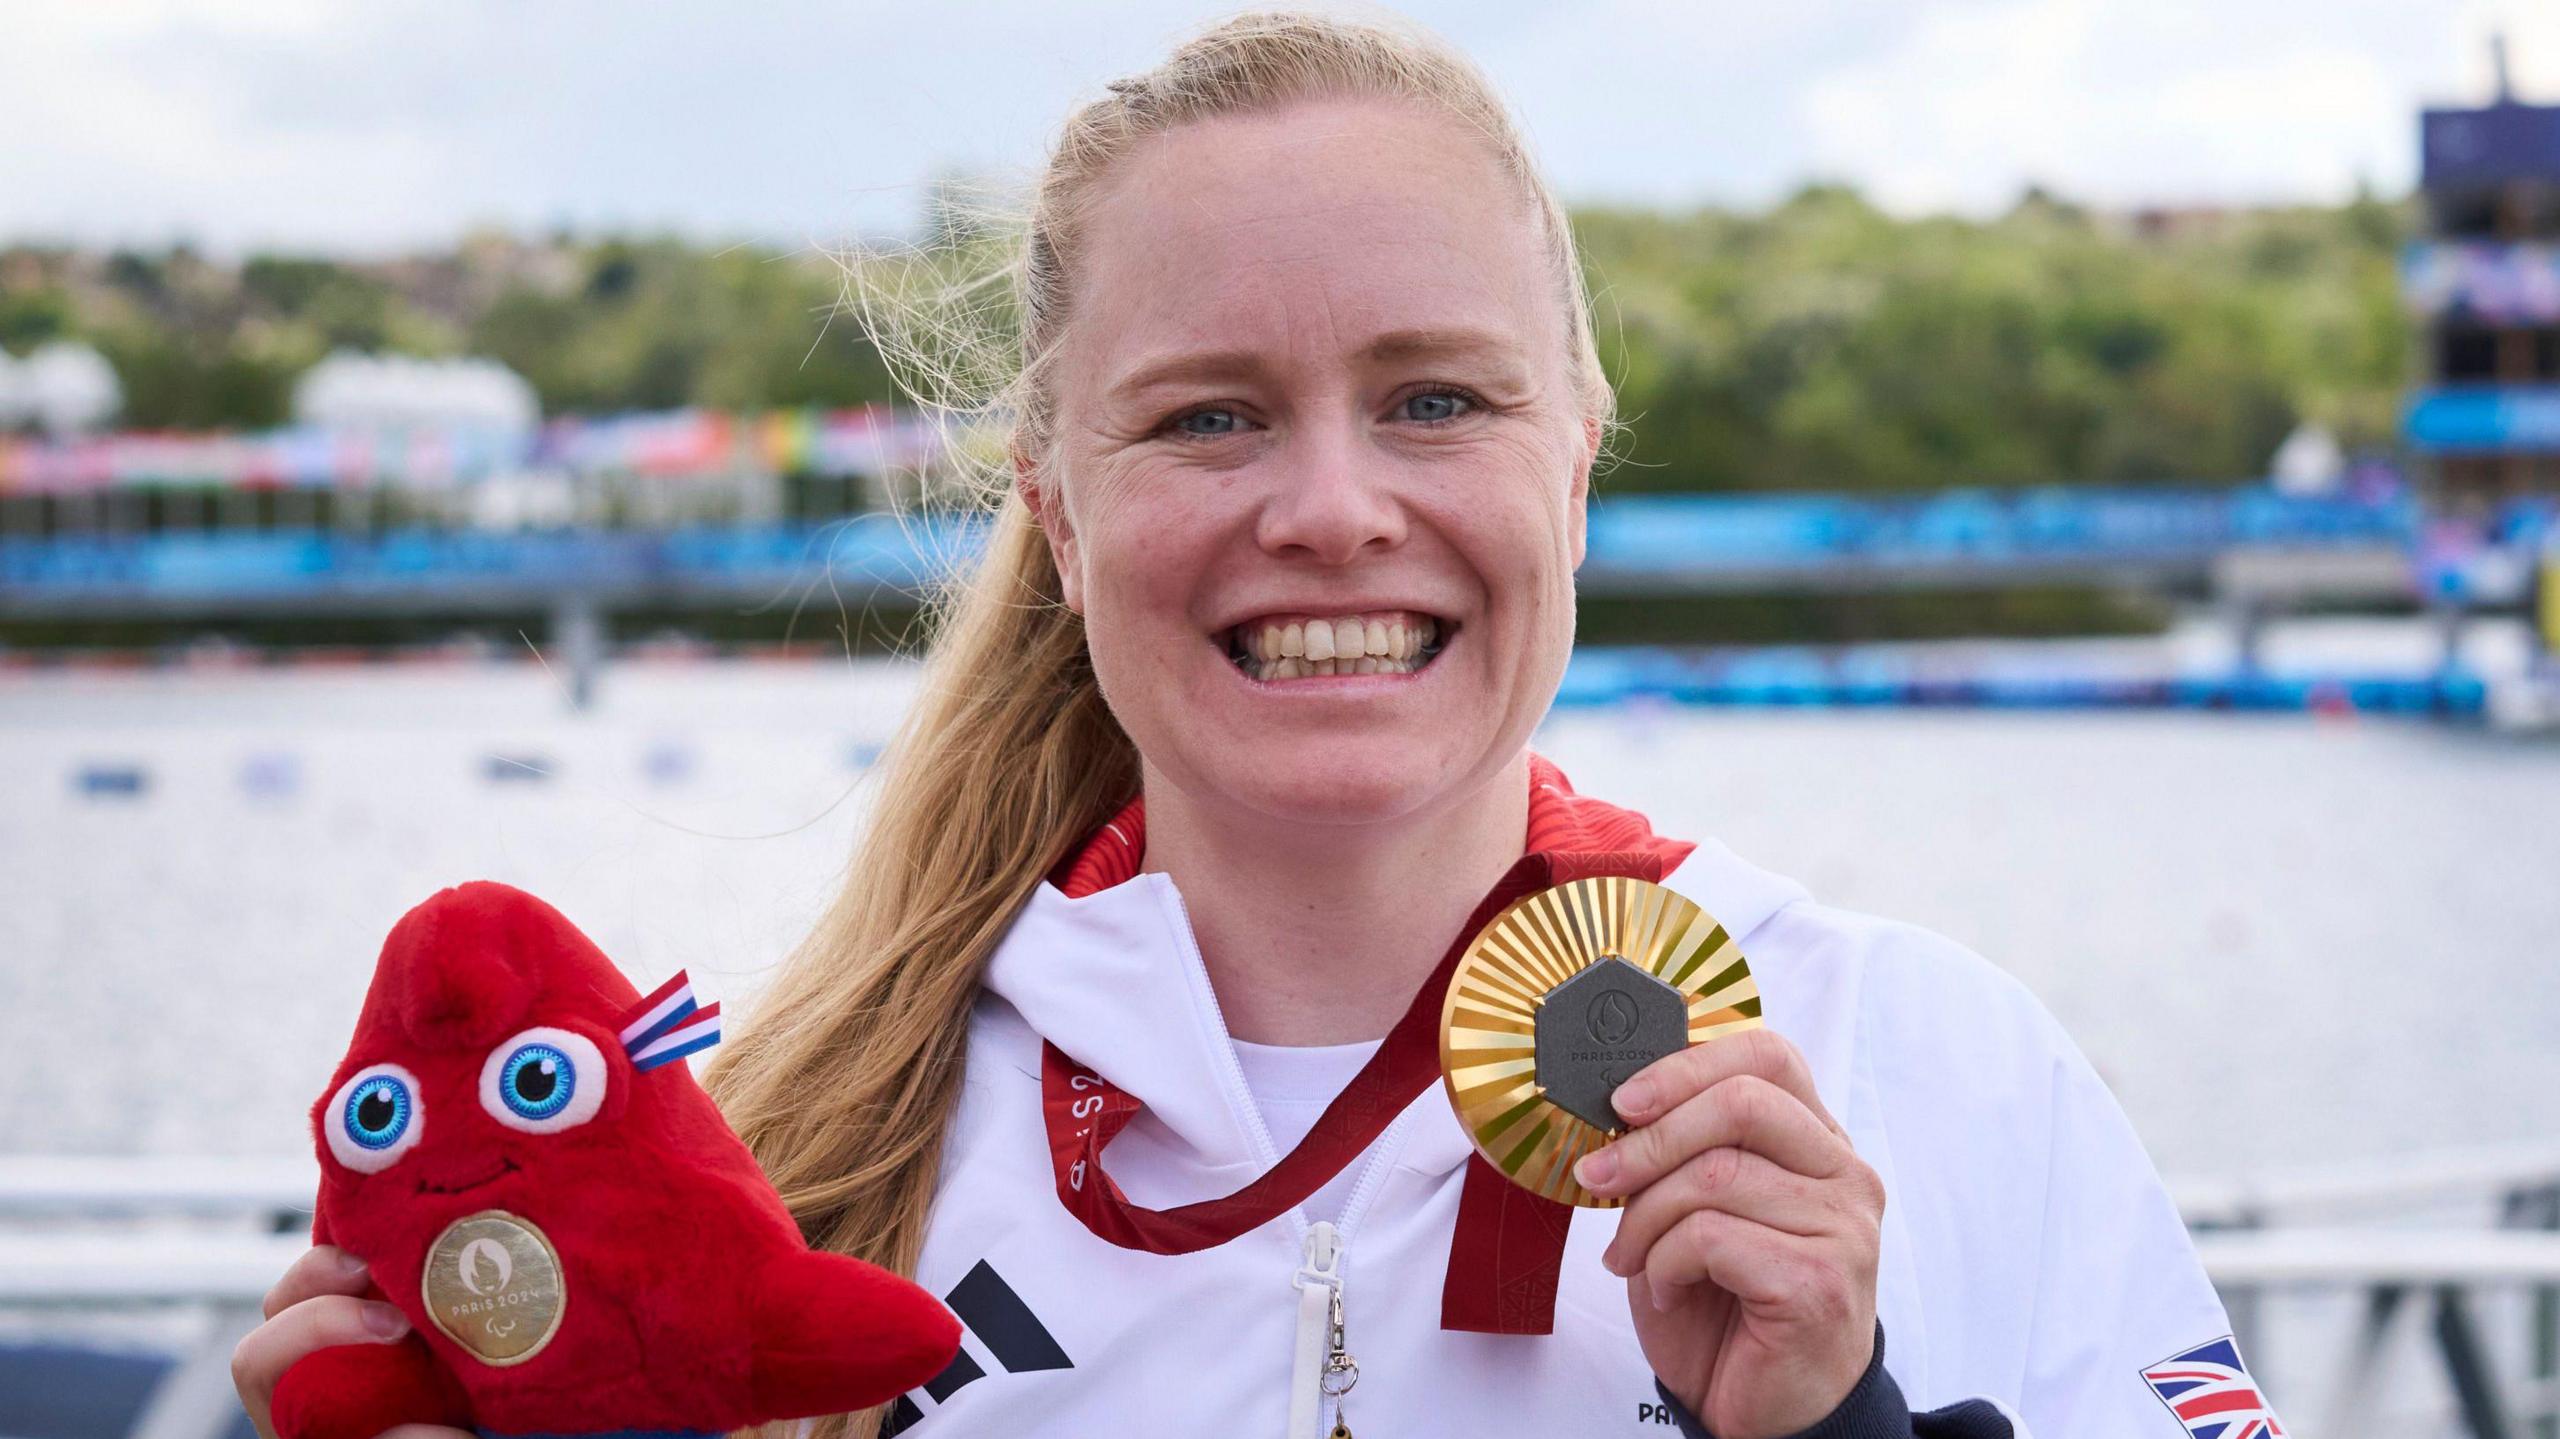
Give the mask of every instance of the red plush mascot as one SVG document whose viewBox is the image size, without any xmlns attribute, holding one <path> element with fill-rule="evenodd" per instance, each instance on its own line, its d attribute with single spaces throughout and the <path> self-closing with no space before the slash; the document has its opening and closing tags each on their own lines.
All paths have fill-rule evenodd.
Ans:
<svg viewBox="0 0 2560 1439">
<path fill-rule="evenodd" d="M 283 1439 L 370 1439 L 396 1423 L 425 1420 L 504 1436 L 721 1432 L 771 1420 L 847 1412 L 883 1402 L 937 1375 L 958 1351 L 958 1321 L 925 1291 L 868 1263 L 808 1249 L 784 1205 L 684 1064 L 673 1062 L 717 1040 L 717 1005 L 697 1009 L 682 975 L 645 1000 L 581 931 L 546 903 L 507 885 L 479 881 L 440 891 L 404 916 L 386 939 L 351 1047 L 313 1113 L 323 1174 L 312 1236 L 365 1258 L 377 1293 L 405 1310 L 414 1328 L 399 1342 L 318 1349 L 286 1371 L 274 1392 L 272 1418 Z"/>
</svg>

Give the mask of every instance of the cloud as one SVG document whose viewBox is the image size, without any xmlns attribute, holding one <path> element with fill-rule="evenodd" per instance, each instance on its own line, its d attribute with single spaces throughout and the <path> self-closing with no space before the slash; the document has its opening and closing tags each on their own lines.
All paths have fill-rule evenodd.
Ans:
<svg viewBox="0 0 2560 1439">
<path fill-rule="evenodd" d="M 0 54 L 0 132 L 22 137 L 0 160 L 0 236 L 373 249 L 442 242 L 470 223 L 676 228 L 709 238 L 828 239 L 910 223 L 933 176 L 957 169 L 1028 170 L 1069 106 L 1232 5 L 1201 0 L 1123 0 L 1098 24 L 1092 7 L 1016 0 L 893 6 L 874 0 L 772 0 L 715 9 L 576 0 L 124 0 L 24 8 Z M 1402 8 L 1474 55 L 1513 101 L 1557 184 L 1570 198 L 1758 204 L 1813 176 L 1852 180 L 1901 209 L 2001 207 L 2031 178 L 2102 201 L 2334 197 L 2364 174 L 2388 189 L 2409 183 L 2417 105 L 2485 91 L 2485 34 L 2505 25 L 2526 92 L 2560 99 L 2560 18 L 2522 0 L 2323 0 L 1802 0 L 1786 4 L 1683 0 L 1413 0 Z"/>
<path fill-rule="evenodd" d="M 2409 184 L 2414 164 L 2416 92 L 2425 66 L 2404 47 L 2444 37 L 2441 23 L 2417 19 L 2412 6 L 2328 5 L 2315 27 L 2276 6 L 2167 6 L 2116 0 L 2002 0 L 1932 5 L 1906 46 L 1876 60 L 1834 68 L 1805 87 L 1804 111 L 1817 166 L 1862 180 L 1881 201 L 1902 210 L 2000 208 L 2031 180 L 2104 203 L 2339 199 L 2363 176 L 2388 189 Z"/>
<path fill-rule="evenodd" d="M 1887 53 L 1822 68 L 1800 86 L 1812 165 L 1857 180 L 1894 209 L 1987 211 L 2006 205 L 2029 180 L 2107 204 L 2338 200 L 2361 179 L 2390 192 L 2415 183 L 2416 111 L 2426 104 L 2475 104 L 2488 99 L 2488 35 L 2507 34 L 2520 98 L 2560 101 L 2560 14 L 2527 0 L 2464 0 L 2444 7 L 2393 0 L 2329 0 L 2314 9 L 2280 0 L 2164 3 L 2155 0 L 1924 0 L 1904 40 Z"/>
<path fill-rule="evenodd" d="M 1493 44 L 1471 41 L 1461 29 L 1448 31 L 1476 56 L 1512 101 L 1545 164 L 1569 198 L 1683 206 L 1706 200 L 1757 203 L 1800 185 L 1808 158 L 1807 136 L 1796 118 L 1802 79 L 1822 67 L 1882 53 L 1908 28 L 1904 7 L 1829 0 L 1753 5 L 1683 3 L 1679 0 L 1597 0 L 1583 5 L 1553 6 Z"/>
</svg>

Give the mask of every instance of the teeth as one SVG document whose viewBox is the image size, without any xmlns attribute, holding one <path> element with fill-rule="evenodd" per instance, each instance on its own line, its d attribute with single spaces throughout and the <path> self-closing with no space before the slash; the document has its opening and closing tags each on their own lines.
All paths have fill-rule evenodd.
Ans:
<svg viewBox="0 0 2560 1439">
<path fill-rule="evenodd" d="M 1285 656 L 1246 664 L 1247 673 L 1266 681 L 1289 680 L 1302 678 L 1411 673 L 1424 663 L 1418 657 L 1404 658 L 1365 656 L 1355 659 L 1341 657 L 1317 661 Z"/>
<path fill-rule="evenodd" d="M 1247 673 L 1267 681 L 1308 677 L 1409 673 L 1422 667 L 1436 651 L 1438 624 L 1426 615 L 1408 618 L 1405 611 L 1390 619 L 1355 616 L 1290 623 L 1244 623 L 1229 633 L 1230 652 Z"/>
</svg>

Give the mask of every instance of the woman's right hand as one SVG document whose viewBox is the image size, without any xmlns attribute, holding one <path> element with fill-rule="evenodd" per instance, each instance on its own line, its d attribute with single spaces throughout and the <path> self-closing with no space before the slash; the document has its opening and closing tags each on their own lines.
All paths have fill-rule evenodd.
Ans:
<svg viewBox="0 0 2560 1439">
<path fill-rule="evenodd" d="M 261 1439 L 277 1439 L 269 1416 L 273 1392 L 280 1377 L 294 1363 L 315 1350 L 347 1344 L 397 1342 L 409 1332 L 408 1319 L 395 1304 L 362 1298 L 371 1282 L 365 1264 L 353 1254 L 325 1244 L 311 1249 L 296 1260 L 268 1293 L 263 1304 L 264 1322 L 241 1340 L 234 1352 L 231 1369 L 239 1396 Z M 468 1431 L 440 1426 L 410 1424 L 387 1430 L 387 1439 L 478 1439 Z"/>
</svg>

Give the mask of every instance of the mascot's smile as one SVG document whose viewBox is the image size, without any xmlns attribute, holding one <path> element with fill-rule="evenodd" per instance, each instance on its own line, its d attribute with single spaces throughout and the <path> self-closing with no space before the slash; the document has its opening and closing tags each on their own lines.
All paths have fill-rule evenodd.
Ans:
<svg viewBox="0 0 2560 1439">
<path fill-rule="evenodd" d="M 418 1186 L 418 1194 L 458 1194 L 494 1182 L 509 1173 L 522 1172 L 513 1161 L 502 1157 L 497 1168 L 478 1178 L 456 1185 L 439 1185 L 420 1179 Z"/>
</svg>

